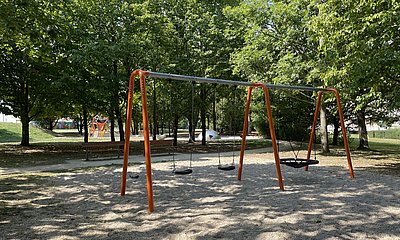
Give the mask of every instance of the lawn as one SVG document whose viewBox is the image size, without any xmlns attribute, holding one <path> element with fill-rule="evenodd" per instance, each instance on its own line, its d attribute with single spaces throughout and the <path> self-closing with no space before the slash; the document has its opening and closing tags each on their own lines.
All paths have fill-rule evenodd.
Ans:
<svg viewBox="0 0 400 240">
<path fill-rule="evenodd" d="M 377 138 L 392 139 L 396 139 L 400 140 L 400 128 L 392 128 L 390 129 L 378 131 L 372 131 L 368 133 L 369 136 L 373 138 Z"/>
<path fill-rule="evenodd" d="M 19 123 L 0 123 L 0 143 L 12 143 L 19 142 L 21 141 L 21 137 L 22 125 Z M 47 133 L 44 131 L 38 128 L 30 126 L 30 141 L 34 142 L 43 141 L 49 141 L 53 139 L 55 137 L 51 134 Z"/>
<path fill-rule="evenodd" d="M 22 127 L 21 123 L 0 123 L 0 167 L 21 167 L 41 165 L 47 165 L 63 163 L 66 160 L 73 158 L 83 158 L 83 154 L 79 145 L 82 140 L 82 137 L 66 137 L 61 134 L 41 129 L 30 125 L 30 140 L 31 146 L 27 147 L 20 146 L 21 136 L 21 131 Z"/>
</svg>

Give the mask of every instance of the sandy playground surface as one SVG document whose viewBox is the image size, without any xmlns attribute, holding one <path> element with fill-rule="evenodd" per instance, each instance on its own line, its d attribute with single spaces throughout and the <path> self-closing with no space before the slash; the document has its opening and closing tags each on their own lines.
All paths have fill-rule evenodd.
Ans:
<svg viewBox="0 0 400 240">
<path fill-rule="evenodd" d="M 128 178 L 126 196 L 120 198 L 119 193 L 121 166 L 112 166 L 54 174 L 31 182 L 21 176 L 15 189 L 1 193 L 3 213 L 0 222 L 0 239 L 400 239 L 400 178 L 364 170 L 357 166 L 357 158 L 354 162 L 356 179 L 350 180 L 344 156 L 335 157 L 340 166 L 333 166 L 332 157 L 322 157 L 320 165 L 310 168 L 309 172 L 282 166 L 285 188 L 284 192 L 279 191 L 276 175 L 271 153 L 255 153 L 246 155 L 242 181 L 236 181 L 236 171 L 225 172 L 217 170 L 218 161 L 215 155 L 196 155 L 193 164 L 193 174 L 182 176 L 172 175 L 170 162 L 153 163 L 155 213 L 147 215 L 147 197 L 144 165 L 138 164 L 131 165 L 127 171 L 132 175 L 139 174 L 139 179 Z M 178 161 L 179 166 L 187 166 L 188 161 Z M 224 163 L 231 162 L 231 157 L 222 158 Z"/>
</svg>

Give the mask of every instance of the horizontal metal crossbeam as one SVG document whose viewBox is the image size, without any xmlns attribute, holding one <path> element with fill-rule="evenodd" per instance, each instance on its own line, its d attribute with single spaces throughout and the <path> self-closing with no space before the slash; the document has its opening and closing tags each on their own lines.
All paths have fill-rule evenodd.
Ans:
<svg viewBox="0 0 400 240">
<path fill-rule="evenodd" d="M 188 76 L 173 74 L 162 73 L 156 72 L 152 72 L 148 71 L 150 72 L 146 72 L 146 75 L 150 77 L 157 78 L 170 79 L 186 81 L 193 81 L 205 83 L 218 84 L 231 85 L 250 86 L 254 86 L 258 85 L 258 83 L 246 82 L 231 80 L 220 79 L 210 78 L 197 77 L 193 76 Z M 267 88 L 274 89 L 289 89 L 293 90 L 314 91 L 328 91 L 328 90 L 324 88 L 320 88 L 305 86 L 286 85 L 263 83 L 265 84 Z"/>
<path fill-rule="evenodd" d="M 176 80 L 191 81 L 201 82 L 208 83 L 213 83 L 229 85 L 234 85 L 251 86 L 254 84 L 250 82 L 245 82 L 230 80 L 218 79 L 189 76 L 178 75 L 174 74 L 170 74 L 154 72 L 147 72 L 149 77 L 158 78 L 172 79 Z"/>
</svg>

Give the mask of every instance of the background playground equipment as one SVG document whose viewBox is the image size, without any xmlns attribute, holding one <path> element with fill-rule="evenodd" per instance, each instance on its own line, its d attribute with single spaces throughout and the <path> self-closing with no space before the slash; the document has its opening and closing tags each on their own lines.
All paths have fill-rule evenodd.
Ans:
<svg viewBox="0 0 400 240">
<path fill-rule="evenodd" d="M 340 120 L 341 128 L 346 129 L 344 123 L 343 112 L 341 106 L 339 93 L 336 89 L 330 88 L 319 88 L 303 86 L 278 85 L 274 84 L 233 81 L 227 80 L 197 77 L 162 73 L 139 70 L 136 70 L 131 73 L 129 84 L 127 104 L 126 126 L 130 126 L 132 119 L 132 103 L 134 84 L 134 80 L 138 75 L 140 78 L 140 87 L 142 106 L 143 127 L 146 170 L 146 177 L 148 201 L 148 210 L 150 213 L 154 211 L 153 190 L 151 159 L 149 126 L 147 105 L 146 82 L 146 77 L 160 78 L 187 81 L 192 81 L 202 83 L 208 83 L 229 85 L 246 86 L 248 90 L 244 120 L 242 139 L 237 179 L 241 180 L 248 124 L 252 91 L 256 88 L 260 88 L 263 90 L 266 108 L 267 119 L 269 127 L 273 150 L 276 170 L 280 191 L 284 190 L 283 182 L 280 165 L 281 165 L 274 125 L 269 94 L 269 89 L 282 89 L 308 91 L 313 91 L 318 92 L 313 123 L 311 130 L 310 139 L 308 146 L 307 160 L 310 159 L 317 120 L 321 103 L 321 98 L 324 92 L 332 92 L 335 96 Z M 125 196 L 126 186 L 126 182 L 130 141 L 130 128 L 127 128 L 125 133 L 124 156 L 121 185 L 120 192 L 121 196 Z M 342 131 L 350 178 L 354 178 L 354 176 L 349 147 L 347 140 L 346 131 Z M 308 164 L 305 169 L 308 170 Z"/>
<path fill-rule="evenodd" d="M 95 115 L 92 119 L 91 126 L 89 132 L 89 137 L 96 138 L 101 137 L 105 137 L 108 132 L 109 132 L 108 127 L 108 118 L 104 118 L 101 114 L 100 111 L 99 113 Z"/>
</svg>

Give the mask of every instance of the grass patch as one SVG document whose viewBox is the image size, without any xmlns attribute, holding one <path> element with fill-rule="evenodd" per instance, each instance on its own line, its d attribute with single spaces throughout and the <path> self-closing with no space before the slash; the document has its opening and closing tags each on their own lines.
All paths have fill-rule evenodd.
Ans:
<svg viewBox="0 0 400 240">
<path fill-rule="evenodd" d="M 371 149 L 376 151 L 383 152 L 389 154 L 400 154 L 400 139 L 391 139 L 373 138 L 369 138 L 369 144 Z"/>
<path fill-rule="evenodd" d="M 368 139 L 370 150 L 374 152 L 380 152 L 388 154 L 400 154 L 400 139 L 391 139 L 375 138 L 369 137 Z M 359 142 L 358 137 L 358 135 L 352 134 L 349 140 L 350 148 L 355 150 L 358 146 Z"/>
<path fill-rule="evenodd" d="M 85 156 L 79 142 L 83 142 L 83 138 L 76 134 L 71 136 L 65 136 L 61 133 L 53 132 L 32 126 L 29 127 L 30 133 L 30 146 L 28 147 L 20 146 L 22 126 L 22 123 L 0 123 L 0 167 L 10 168 L 21 167 L 26 167 L 42 165 L 50 165 L 63 163 L 67 160 L 72 159 L 83 159 Z"/>
<path fill-rule="evenodd" d="M 271 147 L 272 145 L 272 143 L 270 139 L 258 139 L 256 140 L 246 140 L 246 147 L 249 148 L 258 148 Z M 240 140 L 237 144 L 237 145 L 241 145 L 241 138 Z"/>
<path fill-rule="evenodd" d="M 22 133 L 22 124 L 20 123 L 0 123 L 0 143 L 6 143 L 19 142 L 21 141 Z M 29 129 L 30 141 L 33 142 L 40 142 L 47 141 L 51 140 L 55 138 L 55 136 L 46 131 L 36 127 L 30 125 Z"/>
<path fill-rule="evenodd" d="M 372 138 L 390 139 L 399 139 L 400 141 L 400 128 L 391 128 L 393 129 L 389 129 L 381 131 L 372 131 L 368 132 L 368 136 Z"/>
<path fill-rule="evenodd" d="M 370 165 L 365 169 L 372 171 L 395 176 L 400 176 L 400 139 L 391 139 L 373 138 L 369 138 L 369 144 L 370 150 L 352 150 L 352 156 L 358 158 L 361 164 Z M 352 149 L 356 149 L 358 145 L 358 141 L 352 141 L 351 144 Z"/>
</svg>

